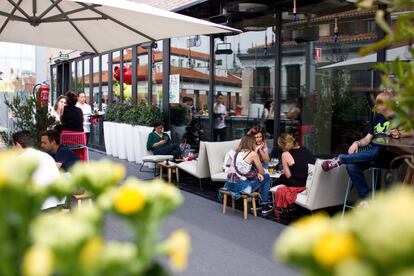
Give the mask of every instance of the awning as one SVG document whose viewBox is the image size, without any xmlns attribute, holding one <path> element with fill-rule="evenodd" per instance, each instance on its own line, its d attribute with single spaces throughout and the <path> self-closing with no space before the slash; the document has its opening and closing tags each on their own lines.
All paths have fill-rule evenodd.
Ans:
<svg viewBox="0 0 414 276">
<path fill-rule="evenodd" d="M 377 54 L 376 53 L 361 57 L 355 58 L 332 64 L 318 68 L 319 69 L 335 69 L 364 70 L 368 70 L 377 63 Z M 386 51 L 386 61 L 393 61 L 398 58 L 403 61 L 411 61 L 412 59 L 411 55 L 408 49 L 408 45 L 396 48 L 390 49 Z"/>
<path fill-rule="evenodd" d="M 64 49 L 79 50 L 90 52 L 103 52 L 150 41 L 155 41 L 167 38 L 216 33 L 241 32 L 239 30 L 202 20 L 152 7 L 147 5 L 124 0 L 33 0 L 29 1 L 17 0 L 1 1 L 0 2 L 0 41 L 37 45 Z"/>
</svg>

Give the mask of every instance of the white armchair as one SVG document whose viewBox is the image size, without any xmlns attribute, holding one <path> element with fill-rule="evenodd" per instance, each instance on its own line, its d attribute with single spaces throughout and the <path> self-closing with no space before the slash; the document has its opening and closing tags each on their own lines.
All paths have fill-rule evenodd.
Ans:
<svg viewBox="0 0 414 276">
<path fill-rule="evenodd" d="M 177 167 L 182 170 L 194 176 L 199 179 L 200 190 L 202 187 L 201 179 L 205 178 L 210 177 L 210 174 L 208 161 L 205 142 L 204 141 L 200 141 L 200 146 L 197 160 L 185 161 L 178 164 Z"/>
<path fill-rule="evenodd" d="M 312 184 L 309 189 L 299 194 L 298 195 L 295 203 L 311 211 L 323 208 L 335 206 L 343 204 L 347 186 L 348 176 L 346 169 L 344 165 L 326 172 L 322 169 L 321 165 L 324 160 L 318 159 L 315 164 L 315 169 Z"/>
<path fill-rule="evenodd" d="M 233 141 L 213 142 L 205 142 L 208 159 L 209 168 L 211 179 L 218 182 L 225 182 L 227 179 L 227 173 L 224 172 L 223 166 L 224 158 L 227 152 L 231 150 L 231 149 L 235 150 L 238 146 L 241 140 L 231 140 Z"/>
</svg>

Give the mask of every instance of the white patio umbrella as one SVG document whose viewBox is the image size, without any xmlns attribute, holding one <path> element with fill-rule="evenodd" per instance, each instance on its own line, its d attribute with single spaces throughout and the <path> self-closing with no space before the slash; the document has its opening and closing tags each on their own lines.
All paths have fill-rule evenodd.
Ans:
<svg viewBox="0 0 414 276">
<path fill-rule="evenodd" d="M 363 57 L 354 58 L 340 62 L 328 65 L 318 68 L 319 69 L 338 69 L 363 70 L 367 70 L 374 66 L 377 62 L 377 54 L 371 54 Z M 398 48 L 388 49 L 386 52 L 386 61 L 392 61 L 398 58 L 403 61 L 408 61 L 413 60 L 407 46 L 397 47 Z"/>
<path fill-rule="evenodd" d="M 152 7 L 147 5 L 124 0 L 0 0 L 0 41 L 37 45 L 90 52 L 102 52 L 118 48 L 125 47 L 145 42 L 169 38 L 194 35 L 234 32 L 239 32 L 239 30 Z"/>
</svg>

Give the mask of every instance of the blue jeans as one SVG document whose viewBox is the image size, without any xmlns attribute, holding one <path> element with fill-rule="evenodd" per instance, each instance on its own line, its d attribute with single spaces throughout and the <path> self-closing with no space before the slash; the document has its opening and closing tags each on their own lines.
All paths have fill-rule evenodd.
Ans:
<svg viewBox="0 0 414 276">
<path fill-rule="evenodd" d="M 374 146 L 368 150 L 351 154 L 341 154 L 338 156 L 341 163 L 346 164 L 346 168 L 352 182 L 355 186 L 360 198 L 365 198 L 371 193 L 371 189 L 370 189 L 364 176 L 363 171 L 369 168 L 376 166 L 376 162 L 381 156 L 381 150 L 378 146 Z"/>
<path fill-rule="evenodd" d="M 224 188 L 225 188 L 230 191 L 235 193 L 239 193 L 248 187 L 251 187 L 252 191 L 256 191 L 260 190 L 262 201 L 262 205 L 269 203 L 270 178 L 269 174 L 264 174 L 264 178 L 262 182 L 260 182 L 258 178 L 250 179 L 236 183 L 232 183 L 228 182 L 225 183 Z"/>
</svg>

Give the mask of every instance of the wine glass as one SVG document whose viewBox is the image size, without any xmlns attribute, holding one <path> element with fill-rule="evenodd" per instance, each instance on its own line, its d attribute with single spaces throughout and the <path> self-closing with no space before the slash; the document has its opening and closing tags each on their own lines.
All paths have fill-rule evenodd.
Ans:
<svg viewBox="0 0 414 276">
<path fill-rule="evenodd" d="M 277 165 L 279 164 L 279 159 L 277 158 L 272 158 L 271 161 L 271 163 L 274 169 L 274 173 L 276 173 L 277 169 Z"/>
</svg>

